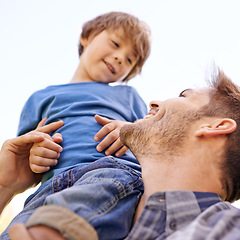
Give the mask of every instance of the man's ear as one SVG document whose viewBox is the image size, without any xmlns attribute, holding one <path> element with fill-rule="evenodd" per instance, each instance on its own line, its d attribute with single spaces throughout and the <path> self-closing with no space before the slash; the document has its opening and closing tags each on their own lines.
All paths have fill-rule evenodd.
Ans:
<svg viewBox="0 0 240 240">
<path fill-rule="evenodd" d="M 201 125 L 197 131 L 195 132 L 195 136 L 198 137 L 203 136 L 210 137 L 220 135 L 225 135 L 234 132 L 237 126 L 235 120 L 228 118 L 225 118 L 221 119 L 215 119 L 217 120 L 213 122 L 208 124 Z"/>
</svg>

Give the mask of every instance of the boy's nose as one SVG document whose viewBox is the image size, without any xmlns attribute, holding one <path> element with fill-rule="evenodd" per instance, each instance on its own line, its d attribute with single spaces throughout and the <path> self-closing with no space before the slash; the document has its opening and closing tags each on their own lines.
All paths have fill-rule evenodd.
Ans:
<svg viewBox="0 0 240 240">
<path fill-rule="evenodd" d="M 120 64 L 122 63 L 122 61 L 120 57 L 115 56 L 115 60 Z"/>
</svg>

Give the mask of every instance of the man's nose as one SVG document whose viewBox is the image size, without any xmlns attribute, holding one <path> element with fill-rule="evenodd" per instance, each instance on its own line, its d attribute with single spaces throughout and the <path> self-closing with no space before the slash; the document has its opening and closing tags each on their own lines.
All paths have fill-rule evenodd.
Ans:
<svg viewBox="0 0 240 240">
<path fill-rule="evenodd" d="M 151 101 L 149 105 L 151 109 L 152 108 L 160 108 L 161 104 L 161 101 L 153 100 L 155 101 Z"/>
</svg>

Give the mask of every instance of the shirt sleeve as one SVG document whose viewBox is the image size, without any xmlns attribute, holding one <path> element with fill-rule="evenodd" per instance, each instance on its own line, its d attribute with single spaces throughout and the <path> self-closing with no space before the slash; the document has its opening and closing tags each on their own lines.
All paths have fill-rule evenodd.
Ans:
<svg viewBox="0 0 240 240">
<path fill-rule="evenodd" d="M 182 240 L 180 239 L 189 240 L 196 240 L 215 239 L 230 240 L 239 239 L 240 235 L 240 210 L 236 208 L 227 202 L 220 202 L 213 205 L 203 212 L 188 225 L 171 235 L 166 239 L 171 240 Z"/>
<path fill-rule="evenodd" d="M 147 115 L 147 106 L 143 99 L 141 97 L 138 93 L 136 89 L 132 87 L 131 88 L 131 93 L 130 97 L 131 107 L 132 117 L 133 121 L 132 122 L 138 119 L 142 119 L 143 117 Z"/>
<path fill-rule="evenodd" d="M 35 129 L 40 121 L 43 119 L 43 100 L 38 93 L 37 91 L 36 93 L 32 94 L 27 101 L 24 106 L 21 113 L 19 122 L 17 135 L 19 136 Z"/>
</svg>

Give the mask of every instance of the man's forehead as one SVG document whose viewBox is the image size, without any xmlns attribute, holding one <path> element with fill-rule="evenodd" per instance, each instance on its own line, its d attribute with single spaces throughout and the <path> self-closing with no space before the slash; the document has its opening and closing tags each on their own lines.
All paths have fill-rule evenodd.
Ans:
<svg viewBox="0 0 240 240">
<path fill-rule="evenodd" d="M 209 94 L 212 90 L 213 92 L 213 89 L 208 87 L 204 87 L 206 88 L 194 88 L 196 89 L 192 88 L 188 88 L 183 90 L 180 94 L 180 95 L 185 94 Z"/>
</svg>

